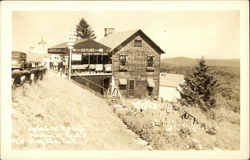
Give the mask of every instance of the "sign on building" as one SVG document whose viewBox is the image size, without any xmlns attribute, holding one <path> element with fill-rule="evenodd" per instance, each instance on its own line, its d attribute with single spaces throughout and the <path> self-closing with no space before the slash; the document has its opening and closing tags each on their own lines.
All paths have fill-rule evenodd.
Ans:
<svg viewBox="0 0 250 160">
<path fill-rule="evenodd" d="M 81 61 L 82 56 L 81 58 L 81 56 L 83 55 L 79 54 L 72 54 L 72 60 L 75 61 Z"/>
</svg>

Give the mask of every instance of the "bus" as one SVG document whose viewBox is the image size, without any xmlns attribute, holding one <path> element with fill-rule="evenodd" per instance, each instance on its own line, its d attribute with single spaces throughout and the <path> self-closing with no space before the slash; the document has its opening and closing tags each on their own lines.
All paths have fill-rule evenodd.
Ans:
<svg viewBox="0 0 250 160">
<path fill-rule="evenodd" d="M 27 57 L 26 53 L 18 51 L 12 51 L 12 70 L 24 70 L 25 68 L 26 61 Z"/>
</svg>

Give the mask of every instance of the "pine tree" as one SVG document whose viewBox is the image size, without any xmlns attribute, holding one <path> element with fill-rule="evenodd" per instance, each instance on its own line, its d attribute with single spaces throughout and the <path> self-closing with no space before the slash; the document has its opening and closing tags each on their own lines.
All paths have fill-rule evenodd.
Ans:
<svg viewBox="0 0 250 160">
<path fill-rule="evenodd" d="M 79 37 L 83 39 L 88 39 L 86 38 L 94 39 L 96 38 L 95 34 L 91 27 L 84 18 L 82 18 L 79 23 L 80 24 L 76 25 L 76 29 L 77 37 Z"/>
<path fill-rule="evenodd" d="M 181 86 L 180 84 L 181 89 L 179 90 L 181 98 L 181 99 L 178 100 L 183 104 L 188 105 L 198 106 L 205 111 L 207 111 L 211 108 L 215 107 L 216 105 L 216 95 L 219 90 L 218 90 L 220 85 L 219 84 L 215 77 L 208 73 L 208 68 L 209 68 L 206 64 L 206 62 L 203 57 L 202 57 L 200 61 L 198 62 L 198 66 L 195 67 L 192 72 L 187 74 L 184 79 L 185 81 Z"/>
</svg>

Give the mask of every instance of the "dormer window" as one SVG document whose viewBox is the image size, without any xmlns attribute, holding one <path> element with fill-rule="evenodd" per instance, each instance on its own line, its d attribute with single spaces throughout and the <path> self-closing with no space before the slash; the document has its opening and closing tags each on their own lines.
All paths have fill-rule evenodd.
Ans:
<svg viewBox="0 0 250 160">
<path fill-rule="evenodd" d="M 135 40 L 134 43 L 134 47 L 142 47 L 142 40 Z"/>
</svg>

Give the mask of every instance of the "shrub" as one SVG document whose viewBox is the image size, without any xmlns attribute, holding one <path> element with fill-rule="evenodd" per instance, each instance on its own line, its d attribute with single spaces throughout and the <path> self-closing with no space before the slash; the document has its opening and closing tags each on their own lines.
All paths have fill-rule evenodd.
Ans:
<svg viewBox="0 0 250 160">
<path fill-rule="evenodd" d="M 216 106 L 216 97 L 215 97 L 217 93 L 219 88 L 219 84 L 213 75 L 209 74 L 208 71 L 208 67 L 205 62 L 206 62 L 203 57 L 202 57 L 198 64 L 200 64 L 198 66 L 193 69 L 191 73 L 186 74 L 184 79 L 185 81 L 184 83 L 180 85 L 181 89 L 179 90 L 181 98 L 179 100 L 182 104 L 187 105 L 195 105 L 199 106 L 202 110 L 206 111 Z"/>
</svg>

